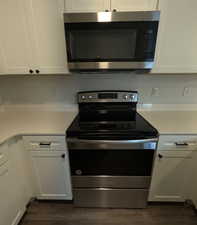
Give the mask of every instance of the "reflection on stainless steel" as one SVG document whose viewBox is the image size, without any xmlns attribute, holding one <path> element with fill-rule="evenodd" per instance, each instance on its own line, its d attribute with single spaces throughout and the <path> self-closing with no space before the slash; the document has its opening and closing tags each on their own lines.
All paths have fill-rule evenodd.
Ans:
<svg viewBox="0 0 197 225">
<path fill-rule="evenodd" d="M 126 69 L 134 69 L 132 70 L 139 69 L 152 69 L 154 64 L 154 62 L 75 62 L 73 63 L 69 62 L 68 65 L 69 69 L 72 70 L 88 70 L 105 69 Z"/>
<path fill-rule="evenodd" d="M 149 188 L 150 184 L 151 178 L 150 176 L 106 176 L 102 175 L 96 176 L 78 176 L 74 175 L 73 177 L 72 175 L 72 184 L 74 188 L 96 188 L 100 187 L 111 188 Z"/>
<path fill-rule="evenodd" d="M 111 22 L 112 20 L 112 12 L 106 12 L 108 13 L 104 12 L 98 12 L 97 15 L 97 21 L 100 22 Z"/>
<path fill-rule="evenodd" d="M 74 201 L 75 206 L 84 207 L 100 207 L 121 208 L 144 208 L 147 206 L 148 190 L 149 189 L 125 189 L 97 188 L 90 188 L 92 189 L 86 188 L 74 188 L 73 191 L 73 195 L 75 196 Z"/>
<path fill-rule="evenodd" d="M 108 22 L 135 21 L 159 21 L 160 15 L 160 11 L 140 11 L 136 12 L 108 12 L 88 13 L 65 13 L 64 16 L 64 22 L 67 23 L 72 23 L 91 22 Z"/>
<path fill-rule="evenodd" d="M 146 150 L 144 149 L 151 150 L 156 150 L 156 148 L 158 140 L 157 138 L 152 139 L 134 140 L 92 140 L 73 138 L 67 138 L 68 149 L 69 148 L 73 150 L 82 149 L 89 149 L 96 150 L 101 149 L 105 150 L 110 149 L 117 150 L 115 149 L 130 150 L 137 150 L 135 149 L 142 150 Z"/>
</svg>

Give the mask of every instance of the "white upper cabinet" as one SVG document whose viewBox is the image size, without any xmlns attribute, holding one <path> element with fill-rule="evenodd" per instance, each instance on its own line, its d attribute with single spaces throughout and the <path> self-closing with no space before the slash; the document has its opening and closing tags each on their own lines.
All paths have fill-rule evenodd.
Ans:
<svg viewBox="0 0 197 225">
<path fill-rule="evenodd" d="M 124 11 L 143 11 L 156 10 L 157 6 L 157 0 L 120 0 L 111 0 L 111 10 Z"/>
<path fill-rule="evenodd" d="M 157 2 L 158 0 L 112 0 L 65 0 L 65 11 L 68 12 L 88 12 L 109 11 L 117 10 L 118 11 L 138 11 L 151 10 L 155 10 L 157 6 Z"/>
<path fill-rule="evenodd" d="M 30 27 L 32 28 L 32 32 L 34 40 L 33 41 L 33 45 L 35 60 L 35 69 L 36 73 L 47 74 L 63 73 L 67 73 L 67 63 L 65 42 L 64 31 L 64 23 L 63 19 L 64 5 L 64 0 L 31 0 L 31 12 Z"/>
<path fill-rule="evenodd" d="M 154 69 L 151 71 L 154 73 L 197 73 L 197 38 L 197 31 L 196 27 L 197 15 L 196 11 L 197 7 L 197 0 L 184 1 L 186 0 L 160 0 L 159 9 L 160 7 L 161 13 L 160 24 L 159 29 L 157 46 L 156 53 L 156 57 Z"/>
<path fill-rule="evenodd" d="M 31 66 L 32 58 L 32 52 L 30 38 L 30 29 L 27 24 L 27 20 L 26 1 L 22 0 L 2 0 L 0 3 L 0 25 L 1 29 L 0 38 L 0 73 L 9 74 L 28 74 Z"/>
<path fill-rule="evenodd" d="M 64 29 L 63 13 L 64 9 L 64 0 L 2 0 L 0 3 L 0 25 L 1 29 L 0 42 L 0 74 L 44 74 L 63 74 L 68 72 L 67 67 L 66 48 L 65 46 Z"/>
<path fill-rule="evenodd" d="M 103 11 L 110 10 L 110 0 L 65 0 L 65 11 L 68 12 L 92 12 Z"/>
</svg>

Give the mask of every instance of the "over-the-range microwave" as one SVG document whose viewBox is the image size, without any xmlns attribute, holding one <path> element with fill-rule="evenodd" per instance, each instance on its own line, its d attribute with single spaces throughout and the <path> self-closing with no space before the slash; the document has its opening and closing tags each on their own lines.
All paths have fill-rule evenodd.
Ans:
<svg viewBox="0 0 197 225">
<path fill-rule="evenodd" d="M 156 44 L 158 27 L 160 15 L 159 11 L 143 11 L 138 12 L 109 12 L 87 13 L 65 13 L 64 17 L 65 33 L 68 62 L 69 71 L 91 71 L 110 70 L 131 70 L 146 69 L 150 70 L 153 66 Z"/>
</svg>

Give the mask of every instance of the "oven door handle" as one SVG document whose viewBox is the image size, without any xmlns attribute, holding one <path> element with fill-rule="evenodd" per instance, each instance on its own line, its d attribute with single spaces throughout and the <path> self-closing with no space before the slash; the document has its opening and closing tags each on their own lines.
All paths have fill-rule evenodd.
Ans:
<svg viewBox="0 0 197 225">
<path fill-rule="evenodd" d="M 71 138 L 67 138 L 68 148 L 71 150 L 78 149 L 89 149 L 93 150 L 102 149 L 110 149 L 108 150 L 115 149 L 131 149 L 129 150 L 149 149 L 156 150 L 158 139 L 158 138 L 145 139 L 133 140 L 91 140 L 85 139 Z"/>
</svg>

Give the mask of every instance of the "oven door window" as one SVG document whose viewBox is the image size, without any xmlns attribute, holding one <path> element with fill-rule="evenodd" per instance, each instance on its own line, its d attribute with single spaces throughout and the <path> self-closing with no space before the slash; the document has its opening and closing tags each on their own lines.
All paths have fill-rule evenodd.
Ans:
<svg viewBox="0 0 197 225">
<path fill-rule="evenodd" d="M 120 176 L 150 176 L 151 174 L 153 159 L 154 154 L 155 150 L 70 150 L 69 155 L 71 167 L 71 171 L 72 175 L 92 175 L 97 176 L 101 175 Z"/>
<path fill-rule="evenodd" d="M 67 47 L 68 58 L 70 62 L 93 62 L 134 61 L 143 61 L 154 57 L 154 44 L 156 35 L 155 32 L 155 25 L 151 23 L 134 22 L 130 23 L 95 23 L 73 24 L 65 24 Z"/>
</svg>

